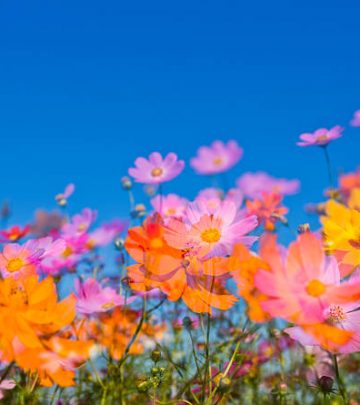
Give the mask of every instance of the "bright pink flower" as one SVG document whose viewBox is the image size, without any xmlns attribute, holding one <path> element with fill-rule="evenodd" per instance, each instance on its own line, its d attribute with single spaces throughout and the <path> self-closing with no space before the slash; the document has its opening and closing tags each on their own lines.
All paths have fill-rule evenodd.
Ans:
<svg viewBox="0 0 360 405">
<path fill-rule="evenodd" d="M 151 199 L 150 202 L 155 211 L 159 213 L 163 218 L 168 218 L 173 217 L 178 218 L 182 218 L 185 210 L 188 203 L 187 199 L 181 197 L 175 194 L 169 194 L 165 196 L 158 195 Z"/>
<path fill-rule="evenodd" d="M 191 159 L 190 164 L 195 171 L 199 174 L 211 175 L 228 171 L 231 168 L 238 163 L 243 154 L 243 149 L 238 145 L 236 141 L 232 140 L 225 144 L 220 141 L 213 142 L 211 146 L 203 146 L 198 149 L 197 156 Z"/>
<path fill-rule="evenodd" d="M 360 318 L 359 303 L 336 305 L 331 305 L 326 308 L 324 312 L 325 322 L 338 328 L 352 333 L 350 340 L 344 345 L 339 347 L 337 351 L 344 354 L 347 353 L 360 352 Z M 304 346 L 321 346 L 314 336 L 307 332 L 300 326 L 296 326 L 285 329 L 292 339 L 296 340 Z"/>
<path fill-rule="evenodd" d="M 264 172 L 249 172 L 242 175 L 237 181 L 237 185 L 246 197 L 253 199 L 256 198 L 261 198 L 262 192 L 273 193 L 278 193 L 284 195 L 290 195 L 294 194 L 298 192 L 300 187 L 300 183 L 297 179 L 289 180 L 281 178 L 275 178 Z"/>
<path fill-rule="evenodd" d="M 353 118 L 350 123 L 351 126 L 356 127 L 360 127 L 360 110 L 356 110 L 358 111 L 355 111 Z"/>
<path fill-rule="evenodd" d="M 297 145 L 302 147 L 313 146 L 326 146 L 330 142 L 341 137 L 342 137 L 342 133 L 344 129 L 340 126 L 336 126 L 330 129 L 321 128 L 317 130 L 313 133 L 305 133 L 300 135 L 300 142 L 297 142 Z"/>
<path fill-rule="evenodd" d="M 16 386 L 16 381 L 11 379 L 4 379 L 0 384 L 0 399 L 3 399 L 4 397 L 4 393 L 3 391 L 7 390 L 11 390 L 15 388 Z"/>
<path fill-rule="evenodd" d="M 5 277 L 14 276 L 16 277 L 24 273 L 35 273 L 38 268 L 47 260 L 60 254 L 65 250 L 65 242 L 60 239 L 53 241 L 51 237 L 47 237 L 36 240 L 29 240 L 23 246 L 16 243 L 12 244 L 6 244 L 3 249 L 3 251 L 0 255 L 0 270 L 4 278 Z"/>
<path fill-rule="evenodd" d="M 142 157 L 137 158 L 135 161 L 135 168 L 130 168 L 128 171 L 130 176 L 131 176 L 138 182 L 148 184 L 158 184 L 172 180 L 180 174 L 183 170 L 185 165 L 184 161 L 177 159 L 177 155 L 174 153 L 169 153 L 164 159 L 159 152 L 154 152 L 149 155 L 149 160 Z"/>
<path fill-rule="evenodd" d="M 165 238 L 170 246 L 180 249 L 196 252 L 201 257 L 223 256 L 231 253 L 235 243 L 240 243 L 251 246 L 257 238 L 252 236 L 247 236 L 248 233 L 255 229 L 258 223 L 255 215 L 244 218 L 238 218 L 236 206 L 233 202 L 227 201 L 222 202 L 215 212 L 211 212 L 207 206 L 203 201 L 197 201 L 188 205 L 183 221 L 171 219 L 165 229 Z"/>
<path fill-rule="evenodd" d="M 280 247 L 272 249 L 271 254 L 267 260 L 271 266 L 271 270 L 259 270 L 254 277 L 255 285 L 268 299 L 262 302 L 262 307 L 273 317 L 280 317 L 291 322 L 302 325 L 318 324 L 326 321 L 326 310 L 331 305 L 340 305 L 352 303 L 360 298 L 360 280 L 354 279 L 340 284 L 340 271 L 335 257 L 326 255 L 320 239 L 312 233 L 304 233 L 298 237 L 297 241 L 293 242 L 285 254 Z"/>
<path fill-rule="evenodd" d="M 88 278 L 83 284 L 78 278 L 75 283 L 75 289 L 77 300 L 77 312 L 84 314 L 89 314 L 101 312 L 105 312 L 117 306 L 124 305 L 125 301 L 124 297 L 118 295 L 114 289 L 107 287 L 102 288 L 96 280 L 92 278 Z"/>
</svg>

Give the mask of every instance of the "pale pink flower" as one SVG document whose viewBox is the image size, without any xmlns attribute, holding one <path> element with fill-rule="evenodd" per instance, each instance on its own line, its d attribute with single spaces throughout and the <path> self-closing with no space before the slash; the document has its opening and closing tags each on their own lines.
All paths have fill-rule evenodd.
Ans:
<svg viewBox="0 0 360 405">
<path fill-rule="evenodd" d="M 206 258 L 216 256 L 223 256 L 231 253 L 235 243 L 241 243 L 250 246 L 254 243 L 257 237 L 246 235 L 256 228 L 258 223 L 255 215 L 244 218 L 238 218 L 236 206 L 233 202 L 227 201 L 222 202 L 215 212 L 210 211 L 206 204 L 202 201 L 197 201 L 188 205 L 183 221 L 171 219 L 166 227 L 164 236 L 170 246 L 192 252 L 197 252 L 198 256 Z"/>
<path fill-rule="evenodd" d="M 0 399 L 3 399 L 4 397 L 4 391 L 11 390 L 15 388 L 16 386 L 16 381 L 11 379 L 4 379 L 0 384 Z"/>
<path fill-rule="evenodd" d="M 336 126 L 330 129 L 322 128 L 317 130 L 313 133 L 305 133 L 300 135 L 300 142 L 297 142 L 297 145 L 302 147 L 313 146 L 325 146 L 332 141 L 342 137 L 342 133 L 344 129 L 340 126 Z"/>
<path fill-rule="evenodd" d="M 276 193 L 284 195 L 290 195 L 294 194 L 298 192 L 300 187 L 300 182 L 295 179 L 290 180 L 281 178 L 275 178 L 264 172 L 247 172 L 240 177 L 237 181 L 237 185 L 244 195 L 248 198 L 254 199 L 257 198 L 261 198 L 263 192 L 272 193 Z"/>
<path fill-rule="evenodd" d="M 125 298 L 117 294 L 115 290 L 109 287 L 101 287 L 99 283 L 93 278 L 88 278 L 83 284 L 78 278 L 75 282 L 75 290 L 77 301 L 76 307 L 78 312 L 84 314 L 89 314 L 101 312 L 105 312 L 117 306 L 124 305 L 125 303 Z"/>
<path fill-rule="evenodd" d="M 67 203 L 67 199 L 72 195 L 75 190 L 75 186 L 72 182 L 65 187 L 65 189 L 63 193 L 56 194 L 55 199 L 60 205 L 65 206 Z"/>
<path fill-rule="evenodd" d="M 91 249 L 102 246 L 105 246 L 112 242 L 115 238 L 117 236 L 122 232 L 123 232 L 126 227 L 126 223 L 122 221 L 118 220 L 113 221 L 102 225 L 93 231 L 89 233 L 86 243 L 87 249 Z"/>
<path fill-rule="evenodd" d="M 212 175 L 228 171 L 231 168 L 238 163 L 243 154 L 243 149 L 238 145 L 236 141 L 232 140 L 225 144 L 221 141 L 214 141 L 211 146 L 203 146 L 198 149 L 197 156 L 191 159 L 190 164 L 193 169 L 199 174 Z"/>
<path fill-rule="evenodd" d="M 358 111 L 355 111 L 353 118 L 350 123 L 351 126 L 356 127 L 360 127 L 360 110 L 356 110 Z"/>
<path fill-rule="evenodd" d="M 76 236 L 81 235 L 87 232 L 90 227 L 95 220 L 97 215 L 97 212 L 90 209 L 86 208 L 79 214 L 77 214 L 72 217 L 70 222 L 63 225 L 61 231 L 63 236 Z"/>
<path fill-rule="evenodd" d="M 175 194 L 162 195 L 158 195 L 151 199 L 150 202 L 155 211 L 159 213 L 162 217 L 167 218 L 171 217 L 180 218 L 183 216 L 185 210 L 188 203 L 187 199 L 181 197 Z"/>
<path fill-rule="evenodd" d="M 184 161 L 177 159 L 177 155 L 174 153 L 169 153 L 164 159 L 161 154 L 157 152 L 152 152 L 149 156 L 148 160 L 142 157 L 137 158 L 135 161 L 135 168 L 130 168 L 128 171 L 130 176 L 131 176 L 138 182 L 148 184 L 158 184 L 172 180 L 180 174 L 183 170 L 185 165 Z"/>
</svg>

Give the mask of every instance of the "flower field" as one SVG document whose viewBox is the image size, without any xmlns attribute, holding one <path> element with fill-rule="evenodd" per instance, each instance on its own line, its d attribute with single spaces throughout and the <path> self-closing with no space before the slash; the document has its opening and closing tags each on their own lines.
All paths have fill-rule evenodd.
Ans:
<svg viewBox="0 0 360 405">
<path fill-rule="evenodd" d="M 147 157 L 138 157 L 120 182 L 130 213 L 107 223 L 97 222 L 97 212 L 89 208 L 73 213 L 71 201 L 76 185 L 70 184 L 54 198 L 54 211 L 38 211 L 31 223 L 13 224 L 9 205 L 4 204 L 1 211 L 0 296 L 0 396 L 2 404 L 140 404 L 167 405 L 203 404 L 360 404 L 360 169 L 340 174 L 331 163 L 332 146 L 340 138 L 351 145 L 342 126 L 300 134 L 296 148 L 302 148 L 306 160 L 307 148 L 318 148 L 319 169 L 328 174 L 329 181 L 319 193 L 322 202 L 304 207 L 318 222 L 313 230 L 308 223 L 289 223 L 286 201 L 301 191 L 298 179 L 277 178 L 265 172 L 244 172 L 231 187 L 224 187 L 223 176 L 242 160 L 243 150 L 237 141 L 217 141 L 199 148 L 195 156 L 187 163 L 173 152 L 163 155 L 155 151 Z M 195 176 L 203 176 L 205 187 L 189 200 L 186 190 L 165 194 L 166 184 L 182 174 L 185 164 L 191 165 Z M 356 111 L 350 125 L 360 128 L 360 111 Z M 142 202 L 135 201 L 134 188 L 142 192 Z M 286 234 L 286 246 L 278 241 L 279 233 Z"/>
</svg>

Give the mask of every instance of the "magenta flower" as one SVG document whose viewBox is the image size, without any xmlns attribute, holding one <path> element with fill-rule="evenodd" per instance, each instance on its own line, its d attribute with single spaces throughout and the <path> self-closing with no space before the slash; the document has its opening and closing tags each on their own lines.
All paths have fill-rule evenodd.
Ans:
<svg viewBox="0 0 360 405">
<path fill-rule="evenodd" d="M 84 314 L 89 314 L 101 312 L 105 312 L 117 306 L 124 305 L 125 301 L 124 297 L 118 295 L 114 289 L 107 287 L 102 288 L 96 280 L 92 278 L 88 278 L 83 284 L 78 278 L 75 282 L 75 291 L 77 299 L 77 312 Z"/>
<path fill-rule="evenodd" d="M 321 128 L 317 130 L 313 133 L 305 133 L 300 135 L 300 142 L 297 142 L 297 145 L 302 147 L 313 146 L 325 146 L 332 141 L 341 137 L 342 137 L 342 133 L 344 129 L 340 126 L 336 126 L 330 129 Z"/>
<path fill-rule="evenodd" d="M 241 158 L 243 154 L 243 149 L 238 145 L 236 141 L 232 140 L 225 144 L 220 141 L 213 142 L 211 146 L 203 146 L 198 149 L 197 156 L 191 159 L 190 164 L 193 169 L 199 174 L 210 175 L 226 172 L 236 164 Z"/>
<path fill-rule="evenodd" d="M 354 114 L 353 118 L 350 122 L 350 125 L 354 127 L 360 127 L 360 110 L 358 110 L 354 112 Z"/>
<path fill-rule="evenodd" d="M 137 158 L 135 161 L 135 168 L 130 168 L 128 171 L 129 175 L 133 177 L 138 183 L 153 184 L 158 184 L 172 180 L 180 174 L 183 170 L 185 165 L 184 161 L 178 159 L 176 153 L 170 153 L 163 159 L 160 153 L 154 152 L 149 155 L 149 160 L 142 157 Z"/>
<path fill-rule="evenodd" d="M 173 217 L 178 218 L 182 218 L 183 215 L 188 203 L 186 199 L 179 196 L 175 194 L 169 194 L 165 196 L 158 195 L 151 199 L 150 202 L 155 211 L 165 218 Z"/>
<path fill-rule="evenodd" d="M 264 192 L 269 193 L 277 193 L 283 195 L 290 195 L 294 194 L 298 192 L 300 187 L 300 182 L 295 179 L 289 180 L 281 178 L 275 178 L 264 172 L 249 172 L 242 175 L 237 181 L 237 185 L 246 197 L 252 199 L 260 198 Z"/>
</svg>

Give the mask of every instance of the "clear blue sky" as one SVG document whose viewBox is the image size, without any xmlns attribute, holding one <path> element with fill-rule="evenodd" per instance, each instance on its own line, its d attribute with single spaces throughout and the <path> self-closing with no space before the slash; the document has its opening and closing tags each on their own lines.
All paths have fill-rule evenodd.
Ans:
<svg viewBox="0 0 360 405">
<path fill-rule="evenodd" d="M 302 182 L 302 194 L 289 200 L 293 221 L 303 221 L 302 206 L 306 201 L 321 200 L 321 187 L 326 185 L 326 171 L 320 150 L 300 149 L 294 145 L 299 133 L 337 124 L 346 125 L 355 109 L 360 108 L 360 57 L 359 48 L 360 26 L 360 4 L 359 0 L 297 1 L 147 1 L 92 1 L 29 1 L 3 0 L 0 5 L 0 124 L 1 148 L 0 169 L 1 199 L 8 198 L 12 201 L 16 219 L 29 219 L 36 207 L 52 208 L 54 195 L 70 181 L 76 182 L 77 192 L 73 199 L 73 210 L 86 206 L 99 209 L 102 219 L 126 214 L 127 201 L 118 181 L 136 157 L 157 150 L 163 152 L 174 151 L 188 161 L 198 147 L 215 139 L 236 139 L 246 149 L 243 161 L 230 173 L 233 179 L 244 171 L 262 169 L 279 176 L 298 177 Z M 359 162 L 360 129 L 350 129 L 330 147 L 335 166 L 353 170 Z M 193 196 L 206 179 L 196 177 L 189 168 L 177 179 L 165 189 Z"/>
</svg>

